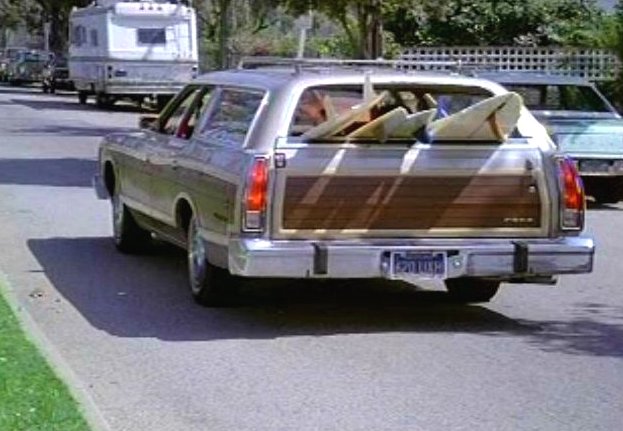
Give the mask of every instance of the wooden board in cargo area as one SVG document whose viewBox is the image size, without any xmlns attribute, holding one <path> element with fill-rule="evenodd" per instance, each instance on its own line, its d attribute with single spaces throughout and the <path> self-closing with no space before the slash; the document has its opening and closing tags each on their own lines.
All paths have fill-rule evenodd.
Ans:
<svg viewBox="0 0 623 431">
<path fill-rule="evenodd" d="M 357 177 L 332 176 L 306 177 L 300 176 L 287 178 L 283 212 L 282 228 L 290 230 L 309 230 L 322 229 L 333 230 L 354 229 L 377 230 L 421 230 L 451 228 L 533 228 L 541 226 L 541 213 L 539 193 L 536 183 L 530 175 L 482 175 L 458 177 Z"/>
</svg>

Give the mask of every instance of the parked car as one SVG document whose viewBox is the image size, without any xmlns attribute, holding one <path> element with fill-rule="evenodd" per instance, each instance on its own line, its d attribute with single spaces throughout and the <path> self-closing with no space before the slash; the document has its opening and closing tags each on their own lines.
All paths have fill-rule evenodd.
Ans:
<svg viewBox="0 0 623 431">
<path fill-rule="evenodd" d="M 418 283 L 429 279 L 444 281 L 451 297 L 460 302 L 488 302 L 502 282 L 553 283 L 558 274 L 586 273 L 592 271 L 594 241 L 582 235 L 585 208 L 583 190 L 575 165 L 559 153 L 543 128 L 521 104 L 521 98 L 493 82 L 453 75 L 415 74 L 390 70 L 296 64 L 292 66 L 224 71 L 205 74 L 185 87 L 158 116 L 141 118 L 142 131 L 112 134 L 100 143 L 98 171 L 93 181 L 99 197 L 112 200 L 114 242 L 120 251 L 130 253 L 144 250 L 154 234 L 187 250 L 190 289 L 196 301 L 207 306 L 227 303 L 240 277 L 277 277 L 299 279 L 359 279 L 382 278 Z"/>
<path fill-rule="evenodd" d="M 4 47 L 0 52 L 0 82 L 6 82 L 8 79 L 8 75 L 9 63 L 16 58 L 17 54 L 26 49 L 22 47 Z"/>
<path fill-rule="evenodd" d="M 8 66 L 7 79 L 11 85 L 31 84 L 34 83 L 41 82 L 43 70 L 50 58 L 48 53 L 42 51 L 28 50 L 28 51 L 19 51 L 14 58 L 9 62 Z"/>
<path fill-rule="evenodd" d="M 54 93 L 58 90 L 65 90 L 70 91 L 74 90 L 73 82 L 70 80 L 67 59 L 63 57 L 55 56 L 45 67 L 42 73 L 42 89 L 44 93 Z"/>
<path fill-rule="evenodd" d="M 575 160 L 588 193 L 599 203 L 613 203 L 623 200 L 623 120 L 616 110 L 593 84 L 582 78 L 525 72 L 489 72 L 477 75 L 493 80 L 522 95 L 525 104 L 531 111 L 547 128 L 559 148 Z"/>
</svg>

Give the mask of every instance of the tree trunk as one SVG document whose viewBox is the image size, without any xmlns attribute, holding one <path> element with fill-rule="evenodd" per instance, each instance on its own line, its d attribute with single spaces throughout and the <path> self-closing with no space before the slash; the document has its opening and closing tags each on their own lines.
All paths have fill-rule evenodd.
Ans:
<svg viewBox="0 0 623 431">
<path fill-rule="evenodd" d="M 219 29 L 219 49 L 218 68 L 223 69 L 229 67 L 230 55 L 229 49 L 230 29 L 232 22 L 232 9 L 230 0 L 220 0 L 219 3 L 220 20 Z"/>
</svg>

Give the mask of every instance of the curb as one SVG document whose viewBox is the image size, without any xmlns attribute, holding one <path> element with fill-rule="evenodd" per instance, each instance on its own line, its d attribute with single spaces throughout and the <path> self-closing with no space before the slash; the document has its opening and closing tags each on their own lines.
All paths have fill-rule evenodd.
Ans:
<svg viewBox="0 0 623 431">
<path fill-rule="evenodd" d="M 0 295 L 5 299 L 25 333 L 26 338 L 34 344 L 52 370 L 63 382 L 78 405 L 81 413 L 92 431 L 112 431 L 111 427 L 89 393 L 85 386 L 67 363 L 62 356 L 41 330 L 29 313 L 19 302 L 11 284 L 4 273 L 0 271 Z"/>
</svg>

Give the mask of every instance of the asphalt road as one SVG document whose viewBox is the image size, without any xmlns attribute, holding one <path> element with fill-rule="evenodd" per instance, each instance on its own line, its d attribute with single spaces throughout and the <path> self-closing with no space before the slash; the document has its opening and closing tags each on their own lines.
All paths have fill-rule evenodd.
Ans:
<svg viewBox="0 0 623 431">
<path fill-rule="evenodd" d="M 100 135 L 134 127 L 139 113 L 127 107 L 105 112 L 79 105 L 75 96 L 46 96 L 33 89 L 0 88 L 0 265 L 19 303 L 56 350 L 113 431 L 381 430 L 547 430 L 619 430 L 623 425 L 623 234 L 623 205 L 590 207 L 587 232 L 598 241 L 595 271 L 589 275 L 563 277 L 556 287 L 506 285 L 490 305 L 459 307 L 448 304 L 442 292 L 407 289 L 383 283 L 287 283 L 249 287 L 237 308 L 207 309 L 194 305 L 187 291 L 184 253 L 163 244 L 146 256 L 119 255 L 112 246 L 109 202 L 96 200 L 90 185 Z"/>
</svg>

